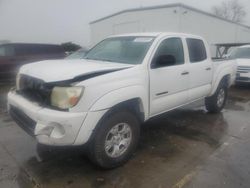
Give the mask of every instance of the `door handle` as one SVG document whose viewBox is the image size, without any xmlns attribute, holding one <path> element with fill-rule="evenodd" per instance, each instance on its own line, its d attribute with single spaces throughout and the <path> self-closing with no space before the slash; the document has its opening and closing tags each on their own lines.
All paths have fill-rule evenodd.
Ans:
<svg viewBox="0 0 250 188">
<path fill-rule="evenodd" d="M 208 71 L 210 71 L 212 69 L 209 67 L 205 69 Z"/>
<path fill-rule="evenodd" d="M 168 94 L 168 91 L 164 91 L 166 92 L 157 93 L 156 96 L 160 96 L 163 95 Z"/>
<path fill-rule="evenodd" d="M 187 71 L 185 71 L 180 74 L 182 75 L 188 75 L 190 73 Z"/>
</svg>

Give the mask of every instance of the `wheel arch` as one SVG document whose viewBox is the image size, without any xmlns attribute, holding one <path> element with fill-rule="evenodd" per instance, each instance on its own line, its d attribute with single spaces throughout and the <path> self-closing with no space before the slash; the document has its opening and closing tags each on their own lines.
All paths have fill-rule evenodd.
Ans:
<svg viewBox="0 0 250 188">
<path fill-rule="evenodd" d="M 125 110 L 127 110 L 133 113 L 136 117 L 139 123 L 143 123 L 145 120 L 145 113 L 141 111 L 142 105 L 143 105 L 141 99 L 139 98 L 134 98 L 126 101 L 121 102 L 117 104 L 111 108 L 101 117 L 96 125 L 93 130 L 91 135 L 90 136 L 88 140 L 87 145 L 91 143 L 94 138 L 96 134 L 98 129 L 100 128 L 103 121 L 114 113 Z"/>
<path fill-rule="evenodd" d="M 145 114 L 142 100 L 138 96 L 138 98 L 129 99 L 129 100 L 121 102 L 112 107 L 107 113 L 107 115 L 111 113 L 113 113 L 120 110 L 128 110 L 128 111 L 133 113 L 141 123 L 145 121 Z"/>
<path fill-rule="evenodd" d="M 228 89 L 230 86 L 231 75 L 230 74 L 226 74 L 224 75 L 220 75 L 220 77 L 214 81 L 214 83 L 212 89 L 212 93 L 211 91 L 210 96 L 212 96 L 216 91 L 220 84 L 224 84 Z"/>
<path fill-rule="evenodd" d="M 131 87 L 122 88 L 108 93 L 100 98 L 91 106 L 89 111 L 98 111 L 106 109 L 108 109 L 108 112 L 113 110 L 116 109 L 126 108 L 133 112 L 137 115 L 140 113 L 141 114 L 139 120 L 144 121 L 148 116 L 148 99 L 147 94 L 148 92 L 141 86 L 129 86 Z"/>
</svg>

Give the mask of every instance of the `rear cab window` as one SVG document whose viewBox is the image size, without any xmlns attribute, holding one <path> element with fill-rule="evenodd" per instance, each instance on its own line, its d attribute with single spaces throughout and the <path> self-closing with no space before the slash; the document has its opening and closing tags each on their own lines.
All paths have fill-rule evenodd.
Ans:
<svg viewBox="0 0 250 188">
<path fill-rule="evenodd" d="M 204 43 L 201 39 L 188 38 L 186 39 L 189 53 L 189 58 L 191 63 L 196 63 L 201 62 L 207 59 L 207 55 L 206 50 Z"/>
</svg>

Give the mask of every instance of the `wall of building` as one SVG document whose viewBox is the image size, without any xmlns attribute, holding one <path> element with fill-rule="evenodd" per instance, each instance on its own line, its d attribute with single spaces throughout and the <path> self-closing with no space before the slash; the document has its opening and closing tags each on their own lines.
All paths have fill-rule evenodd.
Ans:
<svg viewBox="0 0 250 188">
<path fill-rule="evenodd" d="M 240 25 L 217 18 L 213 16 L 196 11 L 195 10 L 180 6 L 175 7 L 169 7 L 128 12 L 116 15 L 92 24 L 91 25 L 92 45 L 98 42 L 104 38 L 110 35 L 126 33 L 137 32 L 181 32 L 199 35 L 203 37 L 213 46 L 212 44 L 221 43 L 243 43 L 250 42 L 250 29 Z M 216 49 L 212 49 L 214 55 L 215 50 Z"/>
<path fill-rule="evenodd" d="M 162 32 L 160 31 L 179 32 L 179 15 L 178 13 L 179 7 L 175 7 L 173 8 L 168 8 L 156 9 L 140 11 L 123 13 L 109 18 L 96 23 L 91 24 L 91 38 L 92 44 L 96 43 L 102 39 L 110 35 L 117 34 L 132 32 Z"/>
</svg>

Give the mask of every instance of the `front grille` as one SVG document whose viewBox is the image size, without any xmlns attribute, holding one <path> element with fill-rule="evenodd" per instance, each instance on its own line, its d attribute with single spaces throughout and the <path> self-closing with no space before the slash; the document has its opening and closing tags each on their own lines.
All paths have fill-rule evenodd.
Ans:
<svg viewBox="0 0 250 188">
<path fill-rule="evenodd" d="M 39 79 L 24 75 L 20 75 L 17 88 L 18 88 L 17 93 L 21 95 L 25 98 L 30 100 L 30 101 L 38 103 L 40 105 L 45 105 L 49 104 L 49 101 L 52 88 L 45 84 L 45 82 Z"/>
<path fill-rule="evenodd" d="M 17 108 L 13 106 L 10 106 L 10 108 L 9 112 L 11 116 L 19 126 L 29 134 L 29 135 L 34 136 L 34 133 L 36 122 L 30 118 L 23 112 Z"/>
<path fill-rule="evenodd" d="M 242 73 L 246 73 L 250 72 L 250 65 L 249 67 L 247 66 L 239 66 L 237 70 L 237 72 Z"/>
<path fill-rule="evenodd" d="M 249 81 L 250 83 L 250 78 L 246 77 L 237 77 L 236 81 Z"/>
</svg>

